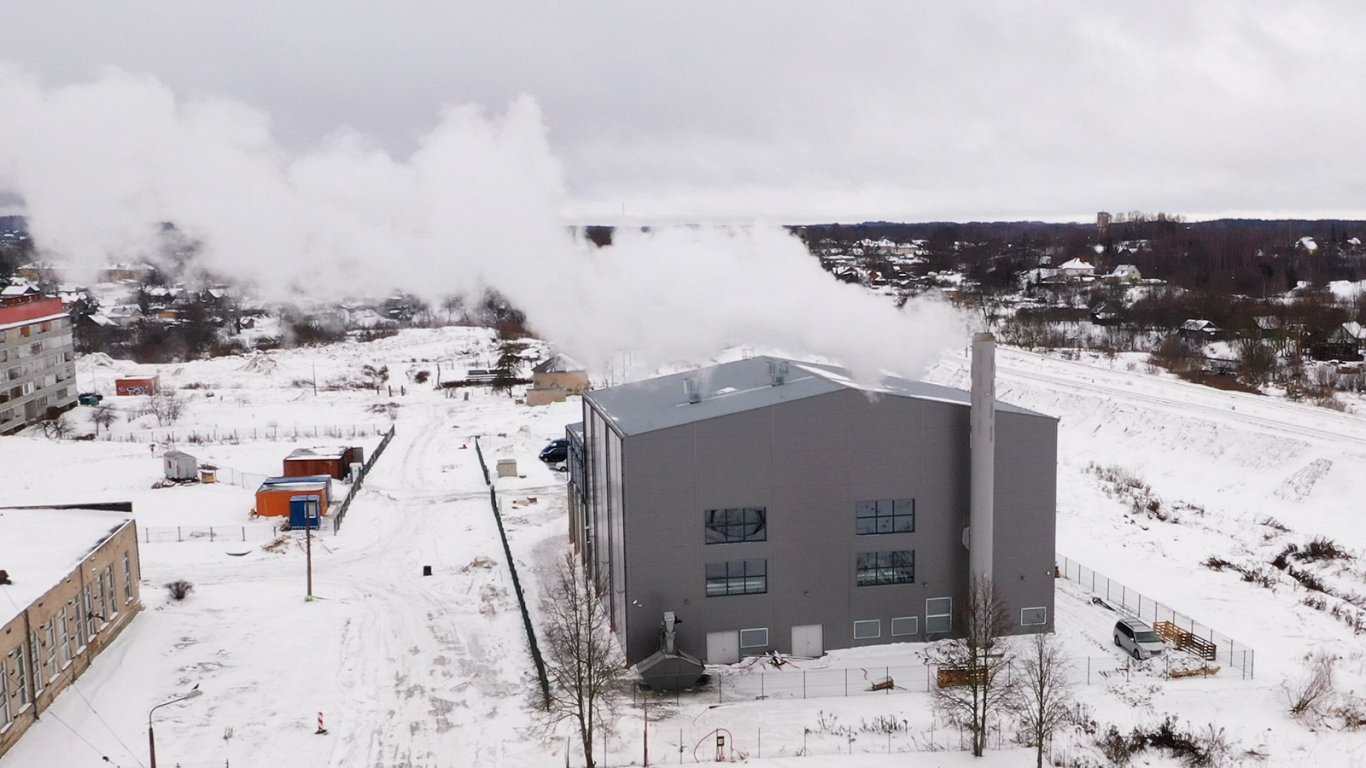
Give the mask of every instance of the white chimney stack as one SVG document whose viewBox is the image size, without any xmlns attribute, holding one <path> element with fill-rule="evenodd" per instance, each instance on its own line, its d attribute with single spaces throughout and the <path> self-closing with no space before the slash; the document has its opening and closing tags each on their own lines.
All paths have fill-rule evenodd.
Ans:
<svg viewBox="0 0 1366 768">
<path fill-rule="evenodd" d="M 969 550 L 970 578 L 988 580 L 992 578 L 994 522 L 994 453 L 995 449 L 994 420 L 995 388 L 994 337 L 991 333 L 976 333 L 972 339 L 970 433 L 970 489 Z"/>
<path fill-rule="evenodd" d="M 684 379 L 685 395 L 688 403 L 693 404 L 699 403 L 701 398 L 697 381 L 693 378 L 689 377 Z"/>
</svg>

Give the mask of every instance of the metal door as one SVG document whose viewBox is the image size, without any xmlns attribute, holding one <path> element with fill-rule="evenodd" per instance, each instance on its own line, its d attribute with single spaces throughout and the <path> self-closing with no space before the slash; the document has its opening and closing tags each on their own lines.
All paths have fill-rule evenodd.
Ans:
<svg viewBox="0 0 1366 768">
<path fill-rule="evenodd" d="M 707 633 L 707 655 L 705 661 L 710 664 L 728 664 L 738 662 L 740 657 L 739 648 L 739 631 Z"/>
<path fill-rule="evenodd" d="M 792 626 L 792 656 L 816 658 L 823 655 L 823 625 L 817 625 Z"/>
</svg>

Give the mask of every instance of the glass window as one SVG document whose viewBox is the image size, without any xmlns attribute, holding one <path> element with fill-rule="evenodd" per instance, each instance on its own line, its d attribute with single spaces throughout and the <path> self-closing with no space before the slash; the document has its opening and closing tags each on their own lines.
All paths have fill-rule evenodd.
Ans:
<svg viewBox="0 0 1366 768">
<path fill-rule="evenodd" d="M 705 511 L 706 544 L 766 541 L 766 507 L 744 507 L 740 508 L 710 509 Z"/>
<path fill-rule="evenodd" d="M 742 649 L 747 648 L 763 648 L 768 646 L 768 628 L 740 629 L 740 646 Z"/>
<path fill-rule="evenodd" d="M 12 720 L 10 709 L 8 679 L 8 669 L 5 660 L 0 659 L 0 732 L 8 727 Z"/>
<path fill-rule="evenodd" d="M 951 631 L 951 611 L 952 599 L 947 597 L 926 599 L 926 632 L 932 634 L 941 634 Z"/>
<path fill-rule="evenodd" d="M 854 622 L 854 639 L 859 640 L 875 639 L 879 638 L 881 633 L 880 624 L 880 620 L 859 620 Z"/>
<path fill-rule="evenodd" d="M 710 563 L 706 565 L 706 593 L 708 597 L 717 596 L 752 594 L 759 594 L 767 592 L 766 567 L 766 560 L 745 560 L 719 563 Z"/>
<path fill-rule="evenodd" d="M 919 633 L 918 624 L 918 617 L 900 617 L 891 619 L 891 634 L 893 637 L 917 635 Z"/>
<path fill-rule="evenodd" d="M 1021 610 L 1021 626 L 1034 626 L 1045 625 L 1047 622 L 1047 607 L 1030 607 Z"/>
<path fill-rule="evenodd" d="M 915 499 L 885 499 L 861 501 L 856 502 L 856 532 L 860 535 L 913 532 L 915 527 Z"/>
<path fill-rule="evenodd" d="M 57 645 L 59 666 L 64 669 L 71 663 L 70 646 L 70 632 L 67 608 L 64 606 L 60 611 L 57 620 L 58 632 Z"/>
<path fill-rule="evenodd" d="M 856 565 L 856 585 L 865 586 L 913 583 L 915 579 L 914 570 L 914 552 L 909 550 L 870 552 L 858 553 Z"/>
<path fill-rule="evenodd" d="M 133 599 L 133 593 L 130 555 L 127 551 L 123 555 L 123 572 L 125 601 L 130 603 Z"/>
<path fill-rule="evenodd" d="M 30 704 L 30 691 L 27 683 L 29 676 L 26 656 L 22 648 L 16 648 L 13 653 L 17 683 L 19 700 L 21 710 Z"/>
</svg>

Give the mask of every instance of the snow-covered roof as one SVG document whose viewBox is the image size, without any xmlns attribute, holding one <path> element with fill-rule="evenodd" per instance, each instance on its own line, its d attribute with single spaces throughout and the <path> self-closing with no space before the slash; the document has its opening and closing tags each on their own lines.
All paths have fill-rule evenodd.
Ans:
<svg viewBox="0 0 1366 768">
<path fill-rule="evenodd" d="M 1314 238 L 1307 236 L 1299 239 L 1298 244 L 1306 250 L 1311 252 L 1317 250 L 1318 246 Z"/>
<path fill-rule="evenodd" d="M 540 363 L 533 368 L 533 372 L 541 373 L 578 372 L 584 370 L 584 366 L 569 356 L 562 354 L 555 354 L 546 360 Z"/>
<path fill-rule="evenodd" d="M 1064 263 L 1057 268 L 1061 271 L 1074 271 L 1085 270 L 1094 271 L 1094 266 L 1078 258 L 1075 258 Z"/>
<path fill-rule="evenodd" d="M 321 446 L 317 447 L 308 447 L 295 449 L 287 456 L 285 460 L 297 459 L 301 460 L 316 459 L 340 459 L 344 457 L 348 449 L 341 446 Z"/>
<path fill-rule="evenodd" d="M 1188 319 L 1182 324 L 1181 329 L 1191 331 L 1214 331 L 1218 329 L 1211 321 L 1200 319 Z"/>
<path fill-rule="evenodd" d="M 1136 265 L 1130 264 L 1120 264 L 1115 267 L 1110 276 L 1121 278 L 1137 277 L 1140 273 Z"/>
<path fill-rule="evenodd" d="M 1341 324 L 1341 329 L 1348 335 L 1357 340 L 1366 340 L 1366 328 L 1360 323 L 1354 321 Z"/>
<path fill-rule="evenodd" d="M 13 584 L 0 586 L 0 625 L 7 623 L 72 572 L 86 556 L 132 519 L 128 513 L 96 509 L 44 508 L 0 508 L 0 569 L 6 570 Z"/>
<path fill-rule="evenodd" d="M 258 493 L 265 491 L 276 491 L 283 492 L 306 491 L 327 490 L 330 495 L 331 483 L 331 478 L 327 476 L 306 476 L 302 477 L 278 477 L 265 479 L 258 489 Z"/>
<path fill-rule="evenodd" d="M 584 397 L 595 403 L 625 435 L 638 434 L 846 390 L 945 402 L 966 407 L 971 404 L 968 391 L 895 377 L 884 377 L 876 383 L 859 382 L 848 370 L 835 366 L 763 356 L 751 358 L 593 391 Z M 769 364 L 787 364 L 789 370 L 782 385 L 772 385 Z M 1052 417 L 997 401 L 998 411 L 1048 418 Z M 697 382 L 701 396 L 698 403 L 687 402 L 684 381 L 690 379 Z"/>
</svg>

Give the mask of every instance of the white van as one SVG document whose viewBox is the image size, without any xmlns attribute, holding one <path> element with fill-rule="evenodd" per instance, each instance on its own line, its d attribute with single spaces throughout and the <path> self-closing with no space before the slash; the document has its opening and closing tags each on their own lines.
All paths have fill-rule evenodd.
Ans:
<svg viewBox="0 0 1366 768">
<path fill-rule="evenodd" d="M 1166 648 L 1161 639 L 1150 626 L 1136 619 L 1121 619 L 1115 624 L 1113 636 L 1115 645 L 1123 649 L 1136 659 L 1143 660 L 1160 656 Z"/>
</svg>

